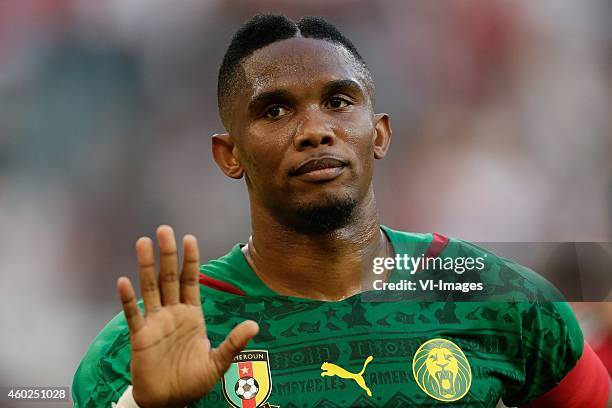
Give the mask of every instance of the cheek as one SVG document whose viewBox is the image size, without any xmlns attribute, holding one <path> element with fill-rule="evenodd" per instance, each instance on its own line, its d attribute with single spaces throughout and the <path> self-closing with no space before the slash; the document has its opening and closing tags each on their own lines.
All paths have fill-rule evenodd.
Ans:
<svg viewBox="0 0 612 408">
<path fill-rule="evenodd" d="M 251 149 L 255 149 L 259 152 L 263 151 L 265 156 L 266 152 L 276 153 L 284 151 L 291 142 L 294 124 L 286 121 L 280 121 L 273 123 L 267 123 L 259 122 L 254 124 L 249 127 L 246 137 Z M 267 159 L 271 159 L 269 156 Z"/>
<path fill-rule="evenodd" d="M 345 141 L 350 147 L 353 152 L 356 166 L 363 172 L 368 171 L 372 166 L 374 151 L 374 130 L 372 127 L 370 122 L 364 121 L 359 122 L 354 122 L 342 129 L 345 136 Z"/>
<path fill-rule="evenodd" d="M 359 111 L 344 118 L 344 120 L 336 123 L 337 128 L 341 130 L 345 140 L 349 144 L 353 146 L 360 151 L 371 150 L 373 149 L 373 141 L 374 129 L 372 120 L 365 112 Z"/>
<path fill-rule="evenodd" d="M 258 133 L 252 133 L 245 135 L 245 141 L 242 145 L 241 151 L 242 163 L 246 173 L 254 183 L 260 180 L 267 183 L 271 181 L 278 173 L 284 154 L 284 146 L 282 142 L 282 137 L 278 137 L 276 133 L 271 132 L 266 134 Z"/>
</svg>

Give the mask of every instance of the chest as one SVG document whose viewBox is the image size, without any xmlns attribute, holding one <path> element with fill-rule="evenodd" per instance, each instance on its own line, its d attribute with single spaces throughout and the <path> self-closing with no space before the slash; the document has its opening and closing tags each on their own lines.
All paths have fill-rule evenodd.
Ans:
<svg viewBox="0 0 612 408">
<path fill-rule="evenodd" d="M 260 334 L 234 362 L 216 389 L 203 399 L 200 406 L 270 407 L 363 407 L 446 406 L 494 407 L 503 393 L 503 383 L 519 383 L 523 380 L 520 336 L 511 320 L 516 318 L 510 311 L 476 303 L 464 304 L 403 302 L 362 303 L 358 301 L 331 304 L 302 302 L 272 301 L 229 305 L 217 304 L 206 312 L 209 335 L 214 345 L 220 341 L 234 324 L 245 319 L 256 320 L 260 326 Z"/>
</svg>

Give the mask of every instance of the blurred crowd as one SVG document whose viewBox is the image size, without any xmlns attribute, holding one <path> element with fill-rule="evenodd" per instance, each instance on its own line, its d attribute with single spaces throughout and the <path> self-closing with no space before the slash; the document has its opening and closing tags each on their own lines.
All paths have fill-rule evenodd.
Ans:
<svg viewBox="0 0 612 408">
<path fill-rule="evenodd" d="M 394 139 L 389 157 L 377 164 L 375 185 L 382 223 L 398 229 L 425 232 L 435 231 L 473 241 L 612 241 L 612 6 L 602 0 L 583 2 L 577 0 L 440 2 L 389 0 L 285 1 L 275 0 L 105 0 L 0 0 L 0 227 L 2 346 L 0 350 L 0 385 L 69 385 L 79 360 L 98 331 L 120 308 L 114 284 L 118 275 L 136 276 L 133 246 L 139 235 L 150 235 L 161 222 L 174 226 L 178 234 L 193 233 L 198 237 L 203 261 L 223 255 L 236 242 L 244 242 L 250 234 L 249 209 L 243 182 L 226 179 L 210 158 L 210 135 L 224 130 L 217 115 L 216 77 L 223 54 L 236 27 L 257 12 L 281 12 L 293 18 L 319 14 L 336 24 L 357 46 L 374 75 L 378 110 L 390 113 Z M 603 307 L 580 313 L 587 335 L 604 339 L 611 324 Z"/>
</svg>

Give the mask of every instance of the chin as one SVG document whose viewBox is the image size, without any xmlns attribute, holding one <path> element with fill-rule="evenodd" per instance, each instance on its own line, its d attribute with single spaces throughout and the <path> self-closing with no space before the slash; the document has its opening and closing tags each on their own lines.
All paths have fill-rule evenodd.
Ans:
<svg viewBox="0 0 612 408">
<path fill-rule="evenodd" d="M 343 227 L 350 223 L 358 204 L 357 200 L 349 194 L 330 196 L 328 195 L 297 204 L 293 209 L 298 224 L 297 228 L 313 233 L 328 233 L 334 231 Z"/>
</svg>

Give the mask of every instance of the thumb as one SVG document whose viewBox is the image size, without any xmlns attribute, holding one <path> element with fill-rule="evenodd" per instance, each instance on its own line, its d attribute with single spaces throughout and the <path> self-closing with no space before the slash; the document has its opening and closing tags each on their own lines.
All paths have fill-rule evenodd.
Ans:
<svg viewBox="0 0 612 408">
<path fill-rule="evenodd" d="M 212 357 L 216 367 L 218 368 L 220 377 L 226 372 L 236 355 L 243 350 L 251 339 L 256 336 L 259 330 L 258 324 L 250 319 L 241 323 L 234 328 L 220 345 L 219 347 L 213 350 Z"/>
</svg>

